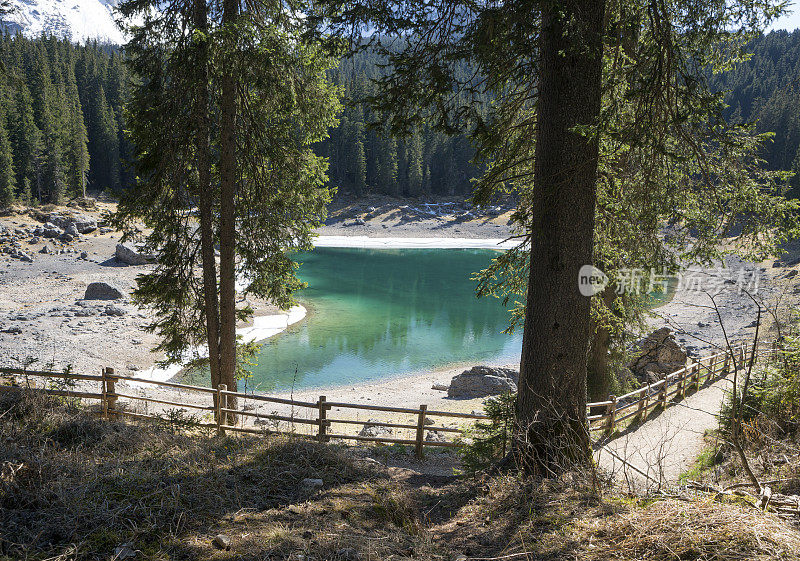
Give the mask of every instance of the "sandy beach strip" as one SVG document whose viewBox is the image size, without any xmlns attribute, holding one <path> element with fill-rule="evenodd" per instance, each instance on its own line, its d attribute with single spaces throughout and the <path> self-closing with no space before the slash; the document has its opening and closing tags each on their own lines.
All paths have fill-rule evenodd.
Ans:
<svg viewBox="0 0 800 561">
<path fill-rule="evenodd" d="M 506 250 L 515 247 L 521 243 L 520 238 L 483 238 L 431 237 L 387 237 L 322 235 L 317 237 L 314 243 L 315 247 L 338 248 L 393 249 L 491 249 Z"/>
</svg>

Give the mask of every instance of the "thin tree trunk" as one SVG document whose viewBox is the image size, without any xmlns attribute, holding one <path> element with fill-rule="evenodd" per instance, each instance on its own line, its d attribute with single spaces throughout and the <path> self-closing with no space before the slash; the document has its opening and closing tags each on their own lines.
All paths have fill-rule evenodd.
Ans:
<svg viewBox="0 0 800 561">
<path fill-rule="evenodd" d="M 209 352 L 210 375 L 212 387 L 216 388 L 221 383 L 219 352 L 219 305 L 217 289 L 217 275 L 214 245 L 213 216 L 213 204 L 214 194 L 211 183 L 209 125 L 208 54 L 208 47 L 205 41 L 198 48 L 197 58 L 198 68 L 195 115 L 196 123 L 196 145 L 199 180 L 198 191 L 198 204 L 200 215 L 200 228 L 204 299 L 207 341 Z M 194 24 L 196 29 L 206 34 L 208 28 L 208 20 L 206 0 L 194 0 Z M 215 406 L 217 397 L 214 393 Z"/>
<path fill-rule="evenodd" d="M 612 374 L 609 367 L 609 350 L 611 339 L 611 328 L 606 324 L 594 326 L 594 333 L 591 341 L 587 367 L 587 390 L 588 398 L 593 401 L 602 401 L 606 399 L 610 392 Z M 609 308 L 613 305 L 615 295 L 614 288 L 610 285 L 603 291 L 602 296 L 605 306 Z"/>
<path fill-rule="evenodd" d="M 579 465 L 590 465 L 591 454 L 586 426 L 586 368 L 588 345 L 591 334 L 590 299 L 579 293 L 578 276 L 581 266 L 592 263 L 598 148 L 597 140 L 572 131 L 576 125 L 595 125 L 599 116 L 601 91 L 601 37 L 604 8 L 604 0 L 566 0 L 559 3 L 543 2 L 540 50 L 538 115 L 529 281 L 517 407 L 518 424 L 515 442 L 515 452 L 525 471 L 531 475 L 550 476 Z"/>
<path fill-rule="evenodd" d="M 221 383 L 226 384 L 229 391 L 236 391 L 236 341 L 235 328 L 236 320 L 235 297 L 235 204 L 237 175 L 236 169 L 235 133 L 237 108 L 236 93 L 236 81 L 230 64 L 225 64 L 221 88 L 220 189 L 220 375 Z M 223 24 L 227 29 L 227 34 L 224 39 L 226 43 L 226 58 L 230 59 L 234 46 L 235 36 L 231 26 L 235 24 L 238 16 L 238 0 L 223 0 Z M 229 398 L 227 402 L 228 409 L 235 409 L 235 399 Z M 229 415 L 229 422 L 236 422 L 233 417 Z"/>
</svg>

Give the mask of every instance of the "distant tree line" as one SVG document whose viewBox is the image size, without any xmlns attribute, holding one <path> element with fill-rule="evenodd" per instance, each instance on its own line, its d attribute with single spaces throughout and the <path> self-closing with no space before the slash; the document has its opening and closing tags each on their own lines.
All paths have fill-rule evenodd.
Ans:
<svg viewBox="0 0 800 561">
<path fill-rule="evenodd" d="M 785 31 L 776 31 L 754 38 L 747 50 L 752 53 L 750 60 L 735 65 L 729 71 L 713 76 L 710 81 L 717 91 L 725 91 L 725 99 L 728 106 L 726 117 L 733 123 L 756 122 L 756 131 L 761 132 L 774 132 L 774 139 L 763 147 L 763 156 L 770 170 L 794 171 L 795 176 L 791 181 L 792 191 L 789 195 L 800 198 L 800 30 L 789 33 Z"/>
<path fill-rule="evenodd" d="M 379 89 L 373 81 L 385 73 L 385 58 L 373 52 L 362 51 L 342 61 L 339 67 L 329 72 L 330 79 L 341 88 L 346 104 L 338 126 L 330 132 L 330 138 L 318 146 L 318 151 L 329 158 L 329 176 L 332 185 L 358 196 L 369 193 L 378 193 L 397 196 L 450 195 L 468 195 L 473 189 L 472 179 L 481 174 L 481 170 L 471 163 L 475 152 L 466 136 L 462 134 L 450 136 L 427 126 L 417 128 L 408 136 L 404 138 L 390 136 L 387 130 L 369 125 L 382 121 L 363 100 L 379 94 Z"/>
<path fill-rule="evenodd" d="M 6 34 L 0 36 L 0 61 L 3 69 L 0 91 L 0 208 L 15 200 L 32 203 L 58 202 L 62 197 L 81 196 L 85 191 L 116 190 L 129 188 L 133 177 L 124 164 L 132 150 L 123 133 L 123 105 L 127 97 L 128 73 L 122 55 L 116 48 L 91 44 L 80 46 L 53 37 L 32 39 Z M 381 120 L 362 99 L 379 94 L 373 80 L 384 73 L 380 55 L 362 51 L 329 72 L 330 79 L 340 87 L 347 103 L 338 125 L 330 131 L 330 138 L 317 145 L 316 152 L 329 158 L 330 184 L 358 196 L 375 193 L 399 196 L 466 195 L 473 189 L 472 180 L 483 172 L 471 163 L 475 151 L 464 134 L 450 135 L 422 126 L 403 139 L 369 125 Z M 800 80 L 800 32 L 777 31 L 755 38 L 750 47 L 753 58 L 711 78 L 714 89 L 726 91 L 727 117 L 734 122 L 756 121 L 758 132 L 775 132 L 774 142 L 766 144 L 763 155 L 770 169 L 795 171 L 792 196 L 800 196 Z"/>
<path fill-rule="evenodd" d="M 57 203 L 65 197 L 85 196 L 86 190 L 121 189 L 131 181 L 122 165 L 122 160 L 127 151 L 122 124 L 122 106 L 126 96 L 127 75 L 121 56 L 114 49 L 93 44 L 82 46 L 54 38 L 27 39 L 18 35 L 3 34 L 0 38 L 0 62 L 3 66 L 0 87 L 0 208 L 16 200 L 25 203 Z"/>
</svg>

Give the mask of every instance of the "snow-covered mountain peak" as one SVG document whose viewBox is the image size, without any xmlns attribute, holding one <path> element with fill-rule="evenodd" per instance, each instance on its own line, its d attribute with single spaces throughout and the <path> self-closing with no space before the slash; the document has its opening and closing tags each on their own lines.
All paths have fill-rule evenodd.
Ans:
<svg viewBox="0 0 800 561">
<path fill-rule="evenodd" d="M 11 0 L 15 10 L 2 18 L 2 25 L 12 31 L 20 30 L 26 37 L 39 37 L 42 33 L 66 38 L 79 43 L 94 40 L 106 43 L 121 44 L 125 42 L 124 36 L 115 23 L 114 9 L 118 0 Z"/>
</svg>

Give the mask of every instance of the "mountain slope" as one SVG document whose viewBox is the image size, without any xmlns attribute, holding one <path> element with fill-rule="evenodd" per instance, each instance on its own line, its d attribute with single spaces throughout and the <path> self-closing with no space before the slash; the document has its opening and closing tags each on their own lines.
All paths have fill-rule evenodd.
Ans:
<svg viewBox="0 0 800 561">
<path fill-rule="evenodd" d="M 43 34 L 63 37 L 75 42 L 83 43 L 87 41 L 96 40 L 103 43 L 122 44 L 125 38 L 114 21 L 114 10 L 117 0 L 10 0 L 15 10 L 2 18 L 2 26 L 13 32 L 19 31 L 28 37 L 37 37 Z"/>
</svg>

